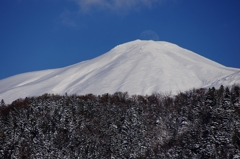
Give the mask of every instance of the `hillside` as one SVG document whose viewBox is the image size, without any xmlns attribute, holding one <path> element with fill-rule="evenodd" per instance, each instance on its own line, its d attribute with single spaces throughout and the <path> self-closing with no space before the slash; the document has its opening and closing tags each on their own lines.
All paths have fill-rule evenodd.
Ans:
<svg viewBox="0 0 240 159">
<path fill-rule="evenodd" d="M 100 158 L 105 159 L 112 158 L 133 159 L 146 158 L 150 159 L 167 158 L 183 158 L 206 159 L 212 158 L 223 159 L 236 159 L 240 157 L 240 87 L 236 86 L 229 88 L 225 88 L 222 86 L 218 89 L 197 89 L 178 94 L 174 97 L 165 96 L 160 94 L 155 94 L 148 96 L 130 96 L 126 93 L 105 94 L 97 96 L 91 94 L 82 96 L 74 95 L 69 96 L 64 94 L 64 96 L 45 94 L 38 97 L 27 98 L 23 100 L 18 100 L 7 106 L 3 102 L 0 106 L 0 158 L 67 158 Z"/>
<path fill-rule="evenodd" d="M 106 93 L 114 93 L 119 91 L 123 92 L 127 92 L 131 95 L 136 94 L 143 95 L 155 93 L 176 94 L 194 88 L 198 88 L 217 85 L 219 87 L 223 78 L 224 82 L 223 85 L 236 84 L 240 83 L 239 69 L 229 68 L 203 57 L 193 52 L 168 42 L 158 41 L 146 41 L 136 40 L 117 46 L 108 52 L 100 56 L 90 60 L 82 62 L 63 68 L 31 72 L 18 75 L 7 78 L 0 81 L 0 99 L 4 99 L 5 103 L 10 103 L 18 98 L 22 98 L 41 95 L 45 93 L 64 94 L 77 94 L 82 95 L 90 93 L 98 95 Z"/>
</svg>

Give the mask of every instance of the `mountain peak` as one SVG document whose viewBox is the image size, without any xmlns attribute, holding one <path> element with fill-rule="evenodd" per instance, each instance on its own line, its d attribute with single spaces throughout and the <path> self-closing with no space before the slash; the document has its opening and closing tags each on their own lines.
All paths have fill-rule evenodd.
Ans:
<svg viewBox="0 0 240 159">
<path fill-rule="evenodd" d="M 115 50 L 115 48 L 124 47 L 134 47 L 132 46 L 136 47 L 151 46 L 155 46 L 153 45 L 160 47 L 160 46 L 163 47 L 165 45 L 171 45 L 175 46 L 173 45 L 178 46 L 174 44 L 169 42 L 164 41 L 160 41 L 146 40 L 142 40 L 138 39 L 133 41 L 132 41 L 122 44 L 119 45 L 114 48 Z"/>
<path fill-rule="evenodd" d="M 175 94 L 181 91 L 185 91 L 194 88 L 198 88 L 210 85 L 214 82 L 237 72 L 240 70 L 226 67 L 201 56 L 193 52 L 168 42 L 160 41 L 135 40 L 124 44 L 118 45 L 108 52 L 100 56 L 90 60 L 66 67 L 57 69 L 27 73 L 14 76 L 0 81 L 0 99 L 4 99 L 8 103 L 18 98 L 24 98 L 28 96 L 37 96 L 45 93 L 64 94 L 86 94 L 90 93 L 95 94 L 114 93 L 119 91 L 131 94 L 139 94 L 143 95 L 155 93 L 170 93 Z M 240 78 L 237 77 L 238 82 L 240 83 Z M 234 75 L 234 78 L 228 78 L 237 80 Z"/>
</svg>

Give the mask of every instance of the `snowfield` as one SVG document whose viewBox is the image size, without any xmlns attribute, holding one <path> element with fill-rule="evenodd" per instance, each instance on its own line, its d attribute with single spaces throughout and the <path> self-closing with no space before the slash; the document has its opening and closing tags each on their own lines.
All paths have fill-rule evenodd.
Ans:
<svg viewBox="0 0 240 159">
<path fill-rule="evenodd" d="M 119 91 L 124 92 L 128 92 L 130 95 L 135 94 L 139 94 L 143 95 L 155 93 L 168 93 L 175 94 L 181 91 L 186 91 L 193 88 L 208 87 L 218 87 L 222 84 L 226 86 L 234 84 L 240 84 L 240 69 L 226 67 L 199 55 L 193 52 L 168 42 L 158 41 L 146 41 L 136 40 L 120 45 L 119 45 L 108 52 L 91 60 L 82 62 L 63 68 L 32 72 L 13 76 L 2 80 L 0 80 L 0 99 L 4 99 L 5 103 L 10 103 L 18 98 L 22 98 L 41 95 L 45 93 L 64 94 L 86 94 L 90 93 L 95 94 L 114 93 Z"/>
</svg>

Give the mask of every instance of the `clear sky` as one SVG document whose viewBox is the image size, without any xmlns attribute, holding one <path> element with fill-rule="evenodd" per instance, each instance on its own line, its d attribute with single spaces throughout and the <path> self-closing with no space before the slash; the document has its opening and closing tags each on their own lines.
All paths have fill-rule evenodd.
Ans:
<svg viewBox="0 0 240 159">
<path fill-rule="evenodd" d="M 170 42 L 195 52 L 212 60 L 227 66 L 240 68 L 240 0 L 0 0 L 0 79 L 21 73 L 33 71 L 63 67 L 96 57 L 108 51 L 117 45 L 137 39 L 150 38 L 157 40 Z"/>
</svg>

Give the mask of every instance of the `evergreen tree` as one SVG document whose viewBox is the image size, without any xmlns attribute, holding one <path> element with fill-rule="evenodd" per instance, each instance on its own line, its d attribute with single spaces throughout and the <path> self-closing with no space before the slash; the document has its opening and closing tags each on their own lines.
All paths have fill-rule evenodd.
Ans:
<svg viewBox="0 0 240 159">
<path fill-rule="evenodd" d="M 2 107 L 6 106 L 6 105 L 3 99 L 2 99 L 0 103 L 0 107 Z"/>
<path fill-rule="evenodd" d="M 164 96 L 159 94 L 153 94 L 149 96 L 140 96 L 138 95 L 130 96 L 126 93 L 118 92 L 114 94 L 106 94 L 97 96 L 90 94 L 82 96 L 72 95 L 65 95 L 65 96 L 45 94 L 41 96 L 17 100 L 9 105 L 1 104 L 0 111 L 0 158 L 227 158 L 239 158 L 240 156 L 240 90 L 238 86 L 234 86 L 230 89 L 222 86 L 218 89 L 213 88 L 207 89 L 197 89 L 176 95 L 175 97 Z"/>
</svg>

